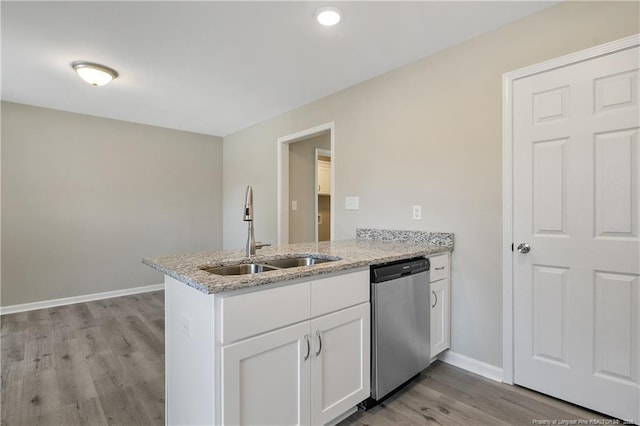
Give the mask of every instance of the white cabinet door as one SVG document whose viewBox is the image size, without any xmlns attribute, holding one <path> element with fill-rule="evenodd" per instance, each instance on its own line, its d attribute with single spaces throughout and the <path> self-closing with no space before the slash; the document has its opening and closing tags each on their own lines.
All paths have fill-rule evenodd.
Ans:
<svg viewBox="0 0 640 426">
<path fill-rule="evenodd" d="M 370 303 L 363 304 L 315 319 L 311 321 L 312 350 L 311 383 L 311 420 L 313 425 L 322 425 L 335 418 L 368 397 L 370 390 Z"/>
<path fill-rule="evenodd" d="M 318 174 L 317 178 L 318 182 L 318 193 L 324 195 L 329 195 L 331 190 L 330 187 L 330 162 L 319 160 L 318 163 Z"/>
<path fill-rule="evenodd" d="M 449 321 L 449 279 L 445 278 L 431 283 L 431 316 L 430 333 L 431 357 L 434 357 L 443 351 L 449 348 L 449 332 L 450 328 Z"/>
<path fill-rule="evenodd" d="M 312 354 L 309 342 L 309 321 L 305 322 L 242 341 L 222 348 L 222 424 L 227 425 L 256 425 L 260 424 L 279 425 L 309 425 L 310 415 L 310 367 Z"/>
<path fill-rule="evenodd" d="M 430 354 L 432 358 L 450 347 L 450 256 L 447 254 L 430 257 L 430 275 L 431 297 L 430 336 Z"/>
</svg>

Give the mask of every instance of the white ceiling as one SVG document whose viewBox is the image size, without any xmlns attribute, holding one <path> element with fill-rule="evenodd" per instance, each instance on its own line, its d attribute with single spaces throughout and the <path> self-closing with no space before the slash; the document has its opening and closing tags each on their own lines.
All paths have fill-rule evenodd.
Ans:
<svg viewBox="0 0 640 426">
<path fill-rule="evenodd" d="M 377 2 L 169 2 L 159 1 L 137 2 L 2 2 L 2 100 L 213 135 L 223 136 L 363 81 L 516 20 L 556 3 L 511 1 Z M 115 68 L 121 76 L 108 86 L 94 88 L 81 81 L 72 70 L 70 63 L 77 60 L 97 62 Z M 337 27 L 322 27 L 314 21 L 314 10 L 325 5 L 338 6 L 343 12 L 343 20 Z"/>
</svg>

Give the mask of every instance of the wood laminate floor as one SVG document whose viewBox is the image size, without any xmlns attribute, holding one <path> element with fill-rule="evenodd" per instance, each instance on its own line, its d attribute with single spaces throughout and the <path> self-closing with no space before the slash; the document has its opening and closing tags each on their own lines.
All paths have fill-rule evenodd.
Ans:
<svg viewBox="0 0 640 426">
<path fill-rule="evenodd" d="M 164 291 L 160 291 L 1 316 L 1 419 L 2 425 L 164 425 Z"/>
<path fill-rule="evenodd" d="M 0 417 L 2 425 L 55 426 L 92 425 L 164 425 L 164 292 L 154 292 L 1 316 L 1 356 Z M 407 387 L 394 395 L 381 405 L 366 412 L 358 411 L 343 422 L 340 426 L 357 425 L 521 425 L 544 424 L 535 420 L 576 420 L 603 419 L 602 416 L 522 388 L 500 384 L 437 361 Z"/>
<path fill-rule="evenodd" d="M 444 363 L 436 361 L 418 377 L 378 406 L 366 411 L 357 411 L 338 426 L 363 425 L 389 426 L 432 425 L 528 425 L 614 424 L 612 419 L 565 402 L 516 386 L 512 386 L 496 382 Z M 589 424 L 589 420 L 598 420 Z"/>
</svg>

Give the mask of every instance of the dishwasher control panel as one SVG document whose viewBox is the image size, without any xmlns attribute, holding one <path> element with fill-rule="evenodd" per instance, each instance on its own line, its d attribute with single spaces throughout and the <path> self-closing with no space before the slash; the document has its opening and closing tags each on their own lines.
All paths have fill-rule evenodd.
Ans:
<svg viewBox="0 0 640 426">
<path fill-rule="evenodd" d="M 404 276 L 416 274 L 422 272 L 429 271 L 430 267 L 430 263 L 429 259 L 423 258 L 415 258 L 406 260 L 371 266 L 371 282 L 376 283 L 383 282 L 399 278 Z"/>
</svg>

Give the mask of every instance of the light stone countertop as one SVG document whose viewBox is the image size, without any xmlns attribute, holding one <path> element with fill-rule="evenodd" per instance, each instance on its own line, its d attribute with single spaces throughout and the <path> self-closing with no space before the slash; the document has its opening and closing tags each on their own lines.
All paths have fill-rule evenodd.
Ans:
<svg viewBox="0 0 640 426">
<path fill-rule="evenodd" d="M 329 241 L 327 242 L 295 244 L 261 248 L 250 260 L 246 258 L 244 250 L 204 252 L 143 259 L 143 263 L 168 275 L 206 294 L 212 294 L 235 290 L 341 271 L 420 256 L 430 256 L 451 252 L 453 247 L 414 243 L 391 241 L 355 240 Z M 308 255 L 329 258 L 337 257 L 341 260 L 308 266 L 303 266 L 269 271 L 253 274 L 221 276 L 204 271 L 202 267 L 224 266 L 245 263 L 259 263 L 269 260 L 304 256 Z"/>
</svg>

